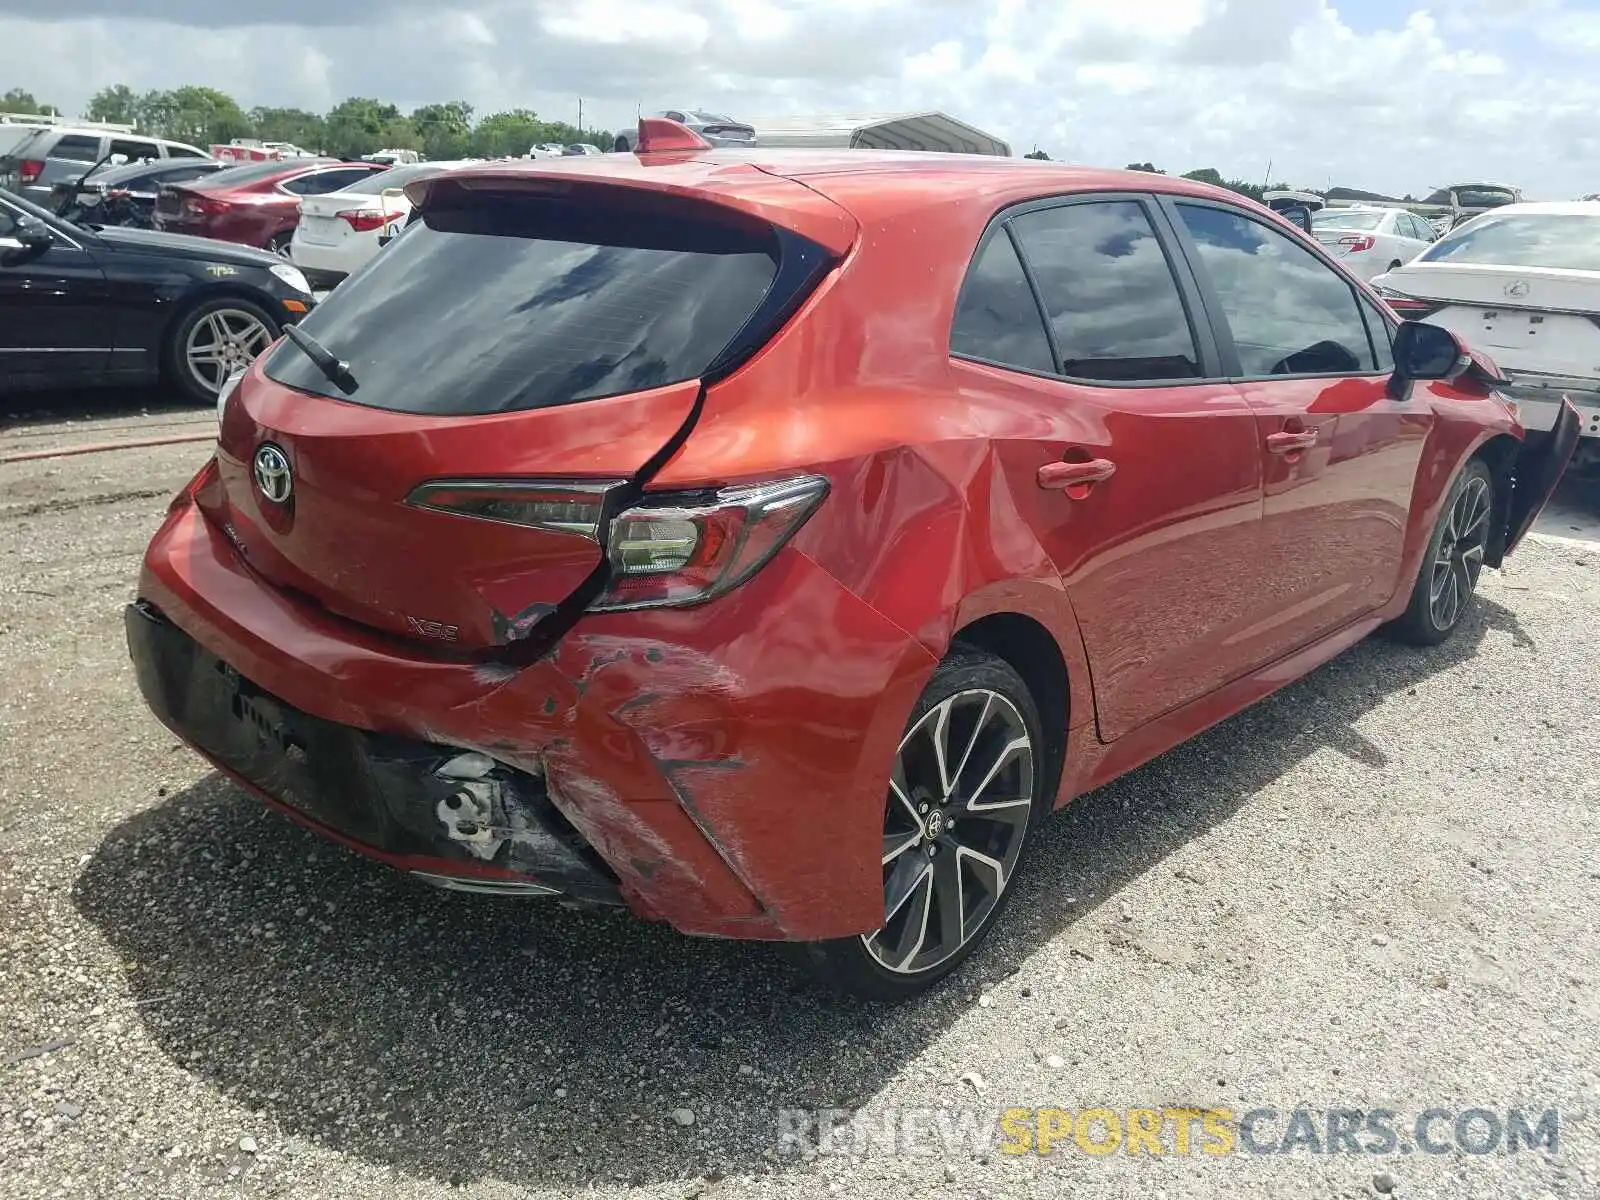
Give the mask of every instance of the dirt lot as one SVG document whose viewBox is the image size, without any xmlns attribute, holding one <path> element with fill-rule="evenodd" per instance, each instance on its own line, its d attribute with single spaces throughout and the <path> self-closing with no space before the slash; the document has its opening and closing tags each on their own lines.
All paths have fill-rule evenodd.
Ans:
<svg viewBox="0 0 1600 1200">
<path fill-rule="evenodd" d="M 629 1193 L 642 1196 L 1039 1196 L 1573 1198 L 1600 1197 L 1599 778 L 1594 749 L 1600 561 L 1592 503 L 1570 491 L 1540 539 L 1486 581 L 1470 622 L 1450 646 L 1425 654 L 1373 640 L 1201 739 L 1082 801 L 1050 823 L 989 950 L 938 994 L 894 1011 L 854 1007 L 817 996 L 770 948 L 691 940 L 617 916 L 435 893 L 305 835 L 213 775 L 146 715 L 127 668 L 119 618 L 146 538 L 206 447 L 192 445 L 0 466 L 0 1196 L 57 1196 L 498 1197 Z M 901 1133 L 924 1108 L 992 1116 L 1009 1106 L 1276 1109 L 1256 1138 L 1292 1151 L 1254 1154 L 1092 1154 L 1067 1135 L 1048 1156 L 910 1140 L 856 1157 L 780 1152 L 778 1109 L 837 1106 Z M 0 456 L 45 446 L 209 428 L 210 414 L 118 397 L 54 402 L 0 430 Z M 1400 1137 L 1393 1153 L 1321 1153 L 1287 1136 L 1295 1110 L 1394 1109 Z M 1469 1109 L 1559 1114 L 1559 1145 L 1480 1154 L 1482 1135 L 1451 1142 L 1455 1116 Z M 1412 1145 L 1415 1118 L 1432 1108 L 1443 1153 Z"/>
</svg>

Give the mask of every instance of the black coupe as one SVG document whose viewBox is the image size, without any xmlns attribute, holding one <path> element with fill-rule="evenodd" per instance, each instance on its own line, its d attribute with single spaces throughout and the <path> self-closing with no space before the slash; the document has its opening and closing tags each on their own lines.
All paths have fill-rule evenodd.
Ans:
<svg viewBox="0 0 1600 1200">
<path fill-rule="evenodd" d="M 282 326 L 299 320 L 314 306 L 314 298 L 300 269 L 270 253 L 222 241 L 142 230 L 81 225 L 67 221 L 0 189 L 0 392 L 42 387 L 138 384 L 162 377 L 198 402 L 213 400 L 228 377 L 249 363 L 279 336 Z"/>
</svg>

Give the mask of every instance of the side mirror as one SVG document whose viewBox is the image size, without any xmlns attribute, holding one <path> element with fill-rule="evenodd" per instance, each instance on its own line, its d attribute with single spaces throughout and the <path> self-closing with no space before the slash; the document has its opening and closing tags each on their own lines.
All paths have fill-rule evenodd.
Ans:
<svg viewBox="0 0 1600 1200">
<path fill-rule="evenodd" d="M 1435 325 L 1408 320 L 1403 321 L 1396 332 L 1393 343 L 1394 371 L 1388 391 L 1396 399 L 1408 399 L 1411 382 L 1419 380 L 1447 380 L 1455 378 L 1471 364 L 1471 358 L 1465 346 L 1452 332 Z"/>
<path fill-rule="evenodd" d="M 54 240 L 48 226 L 32 217 L 22 216 L 17 219 L 13 232 L 10 237 L 0 237 L 0 266 L 17 266 L 38 258 L 51 248 Z"/>
</svg>

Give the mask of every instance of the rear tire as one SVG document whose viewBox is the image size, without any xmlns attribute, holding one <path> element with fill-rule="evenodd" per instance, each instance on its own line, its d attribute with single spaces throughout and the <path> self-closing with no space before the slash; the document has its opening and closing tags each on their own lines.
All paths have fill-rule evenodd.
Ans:
<svg viewBox="0 0 1600 1200">
<path fill-rule="evenodd" d="M 292 261 L 291 254 L 291 246 L 293 235 L 293 231 L 285 231 L 274 236 L 270 239 L 266 247 L 268 251 L 287 261 Z"/>
<path fill-rule="evenodd" d="M 1482 567 L 1495 506 L 1493 475 L 1484 461 L 1474 458 L 1467 461 L 1452 487 L 1428 544 L 1406 613 L 1385 628 L 1393 638 L 1416 645 L 1427 646 L 1443 643 L 1458 628 L 1475 592 Z"/>
<path fill-rule="evenodd" d="M 1392 272 L 1400 269 L 1403 264 L 1398 259 L 1389 264 L 1387 271 Z"/>
<path fill-rule="evenodd" d="M 792 951 L 824 984 L 855 997 L 884 1001 L 902 1000 L 927 989 L 956 969 L 988 934 L 1010 896 L 1033 827 L 1046 806 L 1047 761 L 1037 708 L 1023 679 L 1007 662 L 989 653 L 957 645 L 937 668 L 911 715 L 886 792 L 882 849 L 886 916 L 884 927 L 871 934 L 796 945 Z"/>
</svg>

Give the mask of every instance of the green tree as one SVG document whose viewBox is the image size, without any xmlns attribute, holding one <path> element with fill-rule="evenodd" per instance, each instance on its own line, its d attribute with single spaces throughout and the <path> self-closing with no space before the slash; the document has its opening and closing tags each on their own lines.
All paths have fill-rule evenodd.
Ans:
<svg viewBox="0 0 1600 1200">
<path fill-rule="evenodd" d="M 60 115 L 60 110 L 54 106 L 40 103 L 32 93 L 22 88 L 13 87 L 0 96 L 0 112 L 48 115 Z"/>
<path fill-rule="evenodd" d="M 525 109 L 491 114 L 476 126 L 471 140 L 472 150 L 475 155 L 486 158 L 526 155 L 532 146 L 541 141 L 554 139 L 546 137 L 548 123 L 542 122 L 535 113 Z"/>
<path fill-rule="evenodd" d="M 1141 163 L 1128 163 L 1125 169 L 1132 171 L 1137 171 L 1156 174 L 1167 174 L 1164 170 L 1156 167 L 1150 162 L 1145 162 Z"/>
<path fill-rule="evenodd" d="M 1183 174 L 1183 178 L 1197 181 L 1221 187 L 1227 184 L 1217 169 L 1210 167 L 1188 171 Z"/>
<path fill-rule="evenodd" d="M 327 131 L 323 116 L 301 109 L 265 107 L 258 106 L 250 110 L 248 116 L 254 130 L 254 137 L 264 141 L 289 142 L 303 149 L 320 150 Z"/>
<path fill-rule="evenodd" d="M 405 120 L 395 105 L 364 97 L 349 97 L 327 113 L 325 148 L 329 153 L 344 157 L 355 157 L 385 149 L 384 134 L 393 131 L 394 123 Z"/>
<path fill-rule="evenodd" d="M 86 114 L 91 120 L 120 123 L 136 123 L 138 98 L 131 88 L 124 84 L 117 84 L 103 88 L 91 98 Z"/>
<path fill-rule="evenodd" d="M 473 107 L 465 101 L 459 100 L 421 106 L 411 114 L 411 123 L 421 141 L 421 148 L 426 157 L 432 160 L 447 160 L 467 157 L 471 148 Z"/>
<path fill-rule="evenodd" d="M 251 121 L 233 98 L 215 89 L 190 84 L 170 91 L 151 91 L 138 98 L 135 109 L 139 126 L 145 132 L 202 146 L 254 135 L 254 129 Z"/>
</svg>

